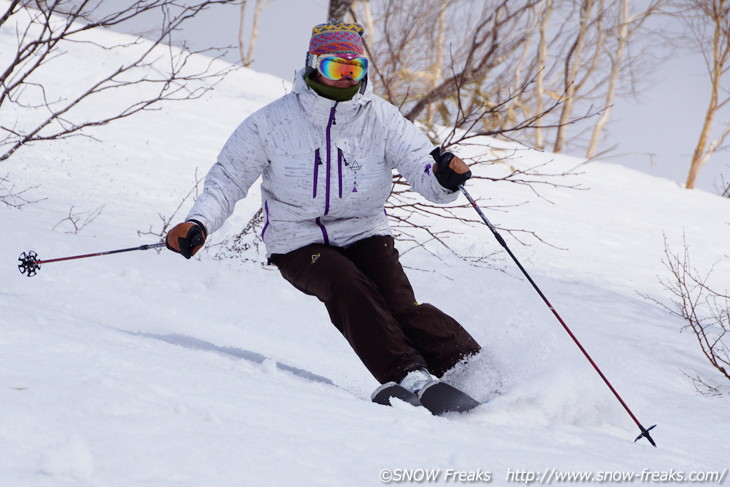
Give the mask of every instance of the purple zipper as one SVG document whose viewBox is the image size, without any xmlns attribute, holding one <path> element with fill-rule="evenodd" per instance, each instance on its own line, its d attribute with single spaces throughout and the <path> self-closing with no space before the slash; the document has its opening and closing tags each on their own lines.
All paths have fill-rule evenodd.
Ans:
<svg viewBox="0 0 730 487">
<path fill-rule="evenodd" d="M 319 151 L 319 149 L 315 150 L 314 166 L 313 189 L 313 198 L 316 198 L 317 193 L 318 179 L 318 169 L 321 162 Z"/>
<path fill-rule="evenodd" d="M 342 150 L 338 148 L 338 178 L 339 198 L 342 199 L 343 189 L 343 181 L 342 168 L 344 157 Z"/>
<path fill-rule="evenodd" d="M 330 202 L 331 158 L 331 128 L 335 123 L 335 116 L 337 103 L 336 101 L 330 111 L 329 117 L 326 129 L 326 148 L 327 152 L 326 163 L 326 185 L 325 204 L 324 215 L 328 215 Z M 316 197 L 317 182 L 318 174 L 318 167 L 321 162 L 321 160 L 318 148 L 315 152 L 315 161 L 314 182 L 313 197 Z M 321 222 L 321 217 L 316 217 L 315 222 L 322 232 L 324 244 L 329 246 L 329 237 L 325 225 Z M 340 198 L 341 196 L 341 167 L 340 169 Z"/>
<path fill-rule="evenodd" d="M 322 233 L 325 245 L 329 245 L 329 239 L 327 231 L 324 225 L 321 221 L 321 217 L 320 219 L 319 217 L 315 219 L 316 224 L 318 225 Z"/>
<path fill-rule="evenodd" d="M 326 195 L 324 216 L 329 213 L 330 194 L 330 181 L 331 159 L 331 127 L 334 123 L 335 119 L 337 101 L 331 109 L 328 122 L 326 129 L 326 147 L 327 151 L 326 168 L 327 173 L 326 176 Z"/>
<path fill-rule="evenodd" d="M 265 219 L 265 223 L 262 230 L 261 235 L 262 241 L 264 238 L 264 236 L 267 229 L 269 225 L 269 218 L 268 201 L 266 200 L 264 204 Z"/>
</svg>

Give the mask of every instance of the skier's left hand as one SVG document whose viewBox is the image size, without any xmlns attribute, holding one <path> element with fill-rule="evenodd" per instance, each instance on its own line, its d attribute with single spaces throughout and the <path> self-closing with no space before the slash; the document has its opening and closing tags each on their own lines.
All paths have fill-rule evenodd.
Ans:
<svg viewBox="0 0 730 487">
<path fill-rule="evenodd" d="M 452 191 L 457 191 L 459 185 L 463 184 L 473 175 L 464 161 L 452 153 L 448 152 L 440 153 L 440 147 L 431 152 L 431 154 L 435 161 L 433 168 L 434 173 L 441 186 Z"/>
</svg>

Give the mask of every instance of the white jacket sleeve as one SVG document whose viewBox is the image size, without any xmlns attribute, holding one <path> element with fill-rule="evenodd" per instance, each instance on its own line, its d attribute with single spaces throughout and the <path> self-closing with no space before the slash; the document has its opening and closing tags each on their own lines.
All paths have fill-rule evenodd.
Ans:
<svg viewBox="0 0 730 487">
<path fill-rule="evenodd" d="M 206 177 L 203 192 L 196 200 L 186 219 L 193 219 L 203 223 L 209 235 L 219 229 L 232 213 L 238 200 L 246 196 L 250 187 L 262 173 L 268 160 L 263 145 L 260 139 L 254 116 L 250 116 L 240 124 L 226 142 L 218 157 L 217 161 L 211 168 Z"/>
<path fill-rule="evenodd" d="M 455 201 L 460 193 L 450 191 L 439 184 L 432 170 L 434 161 L 430 153 L 435 147 L 423 133 L 412 123 L 401 115 L 399 111 L 393 106 L 389 104 L 386 113 L 387 120 L 386 155 L 386 162 L 401 174 L 415 191 L 431 202 L 438 203 L 447 203 Z"/>
</svg>

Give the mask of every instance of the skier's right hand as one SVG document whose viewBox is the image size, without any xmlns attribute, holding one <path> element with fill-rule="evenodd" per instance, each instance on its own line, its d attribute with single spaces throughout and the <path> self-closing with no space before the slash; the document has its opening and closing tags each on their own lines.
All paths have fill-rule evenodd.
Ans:
<svg viewBox="0 0 730 487">
<path fill-rule="evenodd" d="M 166 244 L 167 248 L 182 255 L 187 259 L 189 259 L 198 252 L 203 245 L 206 239 L 206 231 L 201 223 L 194 221 L 187 221 L 177 225 L 170 230 L 166 237 Z"/>
<path fill-rule="evenodd" d="M 433 170 L 437 180 L 441 186 L 453 192 L 458 191 L 459 186 L 465 183 L 473 175 L 467 165 L 457 156 L 450 152 L 442 152 L 439 146 L 430 153 L 434 160 Z"/>
</svg>

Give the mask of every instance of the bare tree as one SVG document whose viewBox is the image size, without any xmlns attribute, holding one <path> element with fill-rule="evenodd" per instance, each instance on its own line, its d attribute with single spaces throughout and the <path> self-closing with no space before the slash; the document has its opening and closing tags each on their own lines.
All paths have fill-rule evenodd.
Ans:
<svg viewBox="0 0 730 487">
<path fill-rule="evenodd" d="M 38 188 L 38 186 L 34 186 L 20 189 L 15 187 L 15 185 L 11 183 L 7 176 L 0 176 L 0 202 L 7 207 L 12 208 L 19 209 L 27 205 L 41 201 L 43 199 L 29 199 L 28 193 Z"/>
<path fill-rule="evenodd" d="M 643 39 L 636 33 L 645 33 L 644 21 L 657 13 L 666 0 L 652 0 L 631 11 L 629 1 L 581 0 L 558 2 L 551 0 L 519 0 L 486 2 L 474 0 L 444 0 L 425 2 L 414 0 L 372 0 L 363 3 L 355 1 L 350 9 L 350 17 L 362 23 L 373 17 L 374 32 L 368 32 L 366 46 L 371 62 L 370 80 L 378 93 L 400 108 L 406 117 L 427 125 L 454 126 L 457 111 L 480 105 L 483 116 L 480 132 L 508 136 L 541 149 L 550 144 L 555 151 L 564 151 L 570 142 L 589 145 L 591 154 L 595 154 L 597 143 L 610 120 L 615 98 L 628 90 L 635 92 L 642 65 L 650 65 L 654 60 L 647 61 L 647 52 L 659 44 L 641 46 L 638 54 L 630 50 L 634 38 Z M 587 119 L 600 115 L 593 127 Z M 592 143 L 583 135 L 592 133 Z"/>
<path fill-rule="evenodd" d="M 723 180 L 721 187 L 720 195 L 724 197 L 730 198 L 730 182 L 726 182 Z"/>
<path fill-rule="evenodd" d="M 235 0 L 201 0 L 183 5 L 173 0 L 137 0 L 111 11 L 99 0 L 12 0 L 0 17 L 0 29 L 15 40 L 15 48 L 4 57 L 0 69 L 0 160 L 6 160 L 26 144 L 87 133 L 88 128 L 105 124 L 157 106 L 161 101 L 197 99 L 230 70 L 230 66 L 218 66 L 212 57 L 205 66 L 194 68 L 191 61 L 195 52 L 185 47 L 175 48 L 169 46 L 173 32 L 202 11 L 213 6 L 231 3 Z M 69 77 L 62 85 L 49 80 L 49 76 L 67 56 L 65 47 L 72 43 L 83 44 L 90 56 L 97 56 L 101 59 L 113 59 L 117 52 L 125 51 L 124 62 L 112 64 L 93 79 L 86 78 L 70 69 L 65 71 Z M 154 33 L 145 33 L 149 38 L 124 38 L 112 41 L 94 34 L 102 29 L 118 26 L 141 16 L 154 14 L 159 15 L 159 27 Z M 98 114 L 94 119 L 81 116 L 79 108 L 93 105 Z M 102 94 L 115 93 L 114 102 L 98 103 Z M 217 50 L 207 49 L 199 52 L 216 55 Z M 143 99 L 129 97 L 141 92 L 145 94 Z"/>
<path fill-rule="evenodd" d="M 670 303 L 666 304 L 654 299 L 648 298 L 687 323 L 685 328 L 693 333 L 702 352 L 707 360 L 725 379 L 730 380 L 730 296 L 727 290 L 719 291 L 708 285 L 711 271 L 703 275 L 691 266 L 688 244 L 684 241 L 684 249 L 680 255 L 671 251 L 665 240 L 665 257 L 664 264 L 669 273 L 669 278 L 660 280 L 663 286 L 670 295 Z M 700 377 L 694 383 L 703 385 L 707 390 L 708 380 Z M 717 390 L 716 386 L 709 388 Z"/>
<path fill-rule="evenodd" d="M 427 105 L 443 101 L 453 95 L 459 87 L 482 81 L 503 60 L 517 51 L 527 41 L 527 36 L 521 33 L 514 35 L 509 35 L 509 30 L 522 19 L 524 10 L 512 6 L 505 0 L 493 9 L 486 9 L 482 11 L 482 16 L 476 28 L 467 38 L 465 44 L 466 50 L 451 51 L 451 73 L 447 75 L 416 102 L 405 114 L 408 119 L 415 120 Z M 529 2 L 521 7 L 526 10 L 537 2 Z M 456 60 L 455 56 L 458 51 L 465 54 L 462 59 Z"/>
<path fill-rule="evenodd" d="M 163 241 L 173 222 L 179 219 L 178 214 L 185 204 L 191 199 L 194 201 L 199 196 L 199 189 L 203 180 L 203 178 L 198 175 L 198 170 L 196 167 L 195 174 L 195 181 L 192 187 L 185 196 L 184 196 L 170 216 L 166 216 L 158 213 L 158 216 L 162 224 L 158 230 L 154 230 L 150 224 L 148 231 L 137 231 L 138 236 L 154 236 L 158 237 Z"/>
<path fill-rule="evenodd" d="M 614 6 L 618 9 L 614 16 L 615 20 L 615 27 L 609 30 L 609 35 L 613 34 L 615 38 L 615 47 L 606 53 L 610 61 L 610 71 L 604 100 L 602 104 L 604 108 L 594 126 L 586 155 L 590 159 L 596 157 L 600 138 L 611 116 L 616 97 L 617 91 L 626 62 L 626 52 L 632 37 L 642 26 L 645 21 L 653 15 L 657 13 L 666 1 L 662 0 L 653 0 L 643 7 L 639 12 L 632 14 L 629 0 L 621 0 Z"/>
<path fill-rule="evenodd" d="M 521 84 L 506 72 L 515 69 L 513 60 L 515 52 L 523 52 L 533 20 L 529 11 L 542 0 L 528 0 L 491 2 L 442 0 L 438 2 L 422 2 L 414 0 L 384 0 L 379 2 L 367 2 L 373 6 L 375 32 L 367 40 L 367 47 L 372 66 L 370 78 L 378 92 L 401 109 L 409 120 L 428 121 L 451 127 L 456 106 L 455 94 L 460 90 L 465 95 L 471 95 L 474 101 L 480 99 L 487 105 L 506 95 L 514 84 Z M 366 18 L 368 13 L 363 11 L 358 3 L 351 11 L 354 19 Z M 511 80 L 509 84 L 503 83 L 507 78 Z"/>
<path fill-rule="evenodd" d="M 400 176 L 395 176 L 391 195 L 386 204 L 386 209 L 393 228 L 400 233 L 399 240 L 410 241 L 414 246 L 423 247 L 430 243 L 437 243 L 462 258 L 473 263 L 488 263 L 490 256 L 468 256 L 457 253 L 450 243 L 460 232 L 442 229 L 437 223 L 445 219 L 463 223 L 465 228 L 484 225 L 477 215 L 476 217 L 470 203 L 461 203 L 446 207 L 425 202 L 411 191 L 405 180 Z M 583 189 L 578 185 L 565 183 L 561 181 L 565 176 L 578 174 L 575 170 L 565 172 L 551 173 L 542 164 L 528 169 L 512 169 L 504 176 L 494 176 L 475 174 L 470 181 L 474 184 L 493 183 L 509 183 L 530 188 L 540 198 L 540 186 L 547 187 L 573 189 Z M 536 242 L 551 245 L 534 232 L 526 229 L 504 227 L 496 225 L 499 230 L 509 234 L 519 242 L 526 245 Z M 502 163 L 503 159 L 497 158 L 487 149 L 480 157 L 465 159 L 472 169 Z M 480 202 L 481 207 L 504 211 L 509 207 Z M 507 160 L 512 153 L 503 158 Z M 522 203 L 510 207 L 522 206 Z"/>
<path fill-rule="evenodd" d="M 578 79 L 579 71 L 584 65 L 583 53 L 588 43 L 588 37 L 591 24 L 602 22 L 602 15 L 593 18 L 593 11 L 597 2 L 600 11 L 602 0 L 581 0 L 579 11 L 579 28 L 574 40 L 565 57 L 564 82 L 564 98 L 555 142 L 553 148 L 553 152 L 561 152 L 565 143 L 567 123 L 573 113 L 573 109 L 577 95 L 591 72 L 595 67 L 595 63 L 589 64 L 584 75 L 581 80 Z M 601 47 L 603 29 L 595 29 L 601 34 L 594 42 L 596 52 L 600 52 Z"/>
<path fill-rule="evenodd" d="M 74 205 L 69 210 L 68 216 L 61 220 L 52 227 L 52 231 L 60 227 L 63 229 L 64 233 L 73 234 L 77 234 L 96 219 L 100 215 L 104 207 L 103 205 L 91 211 L 82 212 L 74 211 Z"/>
<path fill-rule="evenodd" d="M 239 30 L 238 39 L 240 60 L 243 66 L 249 66 L 254 60 L 253 55 L 257 38 L 258 37 L 260 17 L 262 12 L 271 0 L 256 0 L 253 13 L 253 19 L 248 41 L 248 47 L 246 50 L 245 33 L 245 16 L 247 5 L 247 0 L 242 0 L 240 10 Z"/>
<path fill-rule="evenodd" d="M 539 22 L 538 30 L 539 34 L 535 81 L 535 107 L 537 115 L 536 122 L 536 126 L 534 130 L 534 141 L 535 147 L 539 150 L 544 150 L 544 136 L 542 127 L 541 127 L 544 110 L 545 88 L 545 77 L 548 61 L 548 33 L 547 31 L 553 9 L 553 0 L 547 0 L 542 4 L 538 14 Z"/>
<path fill-rule="evenodd" d="M 713 140 L 711 135 L 715 119 L 722 108 L 730 104 L 730 92 L 727 88 L 730 84 L 730 0 L 687 0 L 680 3 L 687 8 L 681 12 L 681 18 L 685 20 L 691 29 L 696 41 L 695 45 L 704 57 L 710 81 L 710 99 L 705 114 L 699 137 L 692 156 L 689 173 L 685 185 L 686 189 L 693 189 L 700 169 L 723 144 L 730 133 L 730 121 L 725 122 L 725 126 L 720 128 L 719 134 Z"/>
<path fill-rule="evenodd" d="M 721 175 L 720 180 L 719 190 L 718 192 L 721 196 L 725 197 L 730 198 L 730 180 L 725 181 L 725 176 Z M 728 168 L 730 168 L 730 165 L 728 165 Z"/>
<path fill-rule="evenodd" d="M 259 209 L 250 219 L 240 233 L 226 238 L 222 241 L 209 246 L 205 251 L 213 253 L 213 258 L 217 260 L 222 260 L 232 258 L 244 261 L 244 262 L 251 261 L 265 262 L 265 251 L 263 241 L 261 237 L 261 230 L 264 224 L 265 220 L 263 209 Z"/>
<path fill-rule="evenodd" d="M 339 21 L 343 20 L 348 11 L 356 0 L 329 0 L 328 11 L 327 16 L 327 20 L 332 20 Z"/>
</svg>

